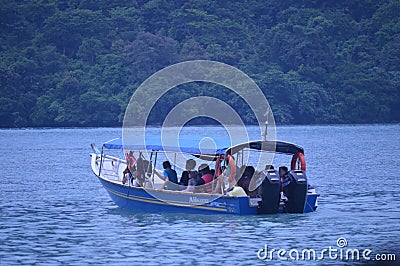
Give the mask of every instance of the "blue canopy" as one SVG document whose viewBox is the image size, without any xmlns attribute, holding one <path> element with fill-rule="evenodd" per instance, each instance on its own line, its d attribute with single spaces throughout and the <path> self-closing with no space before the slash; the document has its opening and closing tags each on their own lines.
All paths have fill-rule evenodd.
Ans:
<svg viewBox="0 0 400 266">
<path fill-rule="evenodd" d="M 114 139 L 103 144 L 103 147 L 109 149 L 145 150 L 161 151 L 180 152 L 194 154 L 225 154 L 227 148 L 233 145 L 232 144 L 229 138 L 211 138 L 200 136 L 179 136 L 179 138 L 168 138 L 161 140 L 161 136 L 150 135 L 146 135 L 145 140 L 141 138 L 125 138 L 123 143 L 121 138 Z"/>
<path fill-rule="evenodd" d="M 145 150 L 156 151 L 178 152 L 194 154 L 215 155 L 221 155 L 225 154 L 227 150 L 231 149 L 233 154 L 240 150 L 245 148 L 257 150 L 273 152 L 285 154 L 294 154 L 298 152 L 304 153 L 303 148 L 295 144 L 279 141 L 252 141 L 238 144 L 234 143 L 233 144 L 229 138 L 211 138 L 200 136 L 179 136 L 179 139 L 175 140 L 175 144 L 169 139 L 162 142 L 160 136 L 148 135 L 145 139 L 145 143 L 140 143 L 132 141 L 125 141 L 122 144 L 122 138 L 113 139 L 103 144 L 103 147 L 107 149 Z M 132 143 L 139 143 L 137 144 L 130 144 Z"/>
</svg>

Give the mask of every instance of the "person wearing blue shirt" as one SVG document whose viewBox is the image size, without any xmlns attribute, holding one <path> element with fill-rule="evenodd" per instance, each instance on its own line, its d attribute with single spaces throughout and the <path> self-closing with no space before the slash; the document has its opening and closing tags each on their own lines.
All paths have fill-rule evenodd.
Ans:
<svg viewBox="0 0 400 266">
<path fill-rule="evenodd" d="M 156 171 L 154 172 L 158 175 L 157 176 L 164 180 L 164 182 L 160 189 L 175 190 L 176 190 L 178 186 L 177 187 L 178 182 L 177 175 L 176 171 L 171 168 L 171 165 L 169 161 L 164 161 L 163 164 L 164 171 L 162 175 Z"/>
</svg>

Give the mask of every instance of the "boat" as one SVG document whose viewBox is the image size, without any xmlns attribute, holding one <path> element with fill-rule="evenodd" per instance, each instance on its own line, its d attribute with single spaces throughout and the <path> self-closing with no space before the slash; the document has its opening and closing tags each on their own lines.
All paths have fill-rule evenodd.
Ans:
<svg viewBox="0 0 400 266">
<path fill-rule="evenodd" d="M 125 144 L 122 138 L 117 138 L 103 143 L 100 150 L 92 143 L 91 166 L 93 172 L 118 207 L 136 212 L 164 212 L 208 214 L 260 215 L 282 213 L 308 213 L 316 211 L 318 205 L 317 200 L 319 196 L 313 187 L 309 185 L 303 148 L 295 144 L 281 141 L 261 140 L 249 141 L 235 145 L 233 145 L 224 139 L 213 138 L 216 147 L 208 149 L 199 149 L 199 143 L 204 138 L 193 136 L 180 136 L 178 146 L 164 145 L 159 136 L 149 136 L 143 144 Z M 166 158 L 176 159 L 178 154 L 183 155 L 196 161 L 206 162 L 213 171 L 214 180 L 205 185 L 209 189 L 188 191 L 187 187 L 179 186 L 174 190 L 160 189 L 164 182 L 156 173 L 162 161 Z M 235 159 L 236 169 L 248 169 L 252 153 L 258 156 L 262 154 L 287 155 L 291 156 L 290 168 L 283 179 L 279 177 L 279 172 L 272 167 L 254 170 L 249 183 L 253 188 L 238 186 L 243 170 L 238 170 L 235 186 L 225 189 L 221 188 L 217 189 L 221 184 L 216 177 L 221 174 L 224 164 L 229 164 L 229 156 Z M 127 171 L 129 164 L 139 172 L 139 162 L 143 170 L 140 185 L 137 178 L 132 180 L 132 175 Z M 109 153 L 121 153 L 125 152 L 125 158 L 122 159 Z M 134 161 L 129 161 L 129 153 L 132 157 Z M 176 167 L 176 162 L 172 160 L 172 165 Z M 250 159 L 244 160 L 246 156 Z M 148 164 L 143 164 L 144 160 Z"/>
</svg>

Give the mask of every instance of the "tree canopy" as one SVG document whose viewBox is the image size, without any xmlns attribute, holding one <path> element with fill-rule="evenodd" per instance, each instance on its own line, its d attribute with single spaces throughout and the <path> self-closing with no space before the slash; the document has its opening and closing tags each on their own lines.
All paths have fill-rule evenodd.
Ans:
<svg viewBox="0 0 400 266">
<path fill-rule="evenodd" d="M 341 1 L 319 0 L 268 0 L 226 1 L 196 0 L 182 1 L 152 0 L 122 1 L 100 0 L 33 0 L 3 0 L 0 7 L 0 127 L 73 126 L 121 126 L 125 109 L 133 92 L 150 75 L 166 66 L 187 60 L 200 59 L 216 60 L 235 66 L 253 78 L 269 100 L 277 123 L 303 124 L 308 123 L 357 123 L 400 122 L 400 0 L 355 0 Z M 151 114 L 149 124 L 160 124 L 168 111 L 181 101 L 197 95 L 216 96 L 225 93 L 223 99 L 237 111 L 246 123 L 253 124 L 255 119 L 244 102 L 235 95 L 217 85 L 192 83 L 176 88 L 160 99 Z"/>
</svg>

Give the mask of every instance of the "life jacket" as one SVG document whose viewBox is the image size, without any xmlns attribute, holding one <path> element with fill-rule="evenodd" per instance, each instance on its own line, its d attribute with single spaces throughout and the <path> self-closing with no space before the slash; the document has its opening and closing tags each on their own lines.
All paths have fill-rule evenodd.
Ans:
<svg viewBox="0 0 400 266">
<path fill-rule="evenodd" d="M 212 192 L 212 186 L 213 178 L 214 178 L 212 174 L 210 173 L 208 173 L 204 175 L 200 178 L 204 181 L 205 191 L 206 192 L 211 194 Z"/>
<path fill-rule="evenodd" d="M 126 156 L 127 166 L 129 171 L 132 172 L 131 169 L 136 162 L 136 159 L 134 155 L 133 154 L 131 155 L 128 153 L 126 153 L 125 156 Z"/>
<path fill-rule="evenodd" d="M 222 174 L 221 165 L 221 158 L 217 158 L 216 160 L 215 167 L 215 176 L 217 176 L 217 177 L 221 175 Z"/>
<path fill-rule="evenodd" d="M 236 166 L 235 162 L 233 158 L 230 154 L 227 154 L 227 158 L 229 167 L 230 168 L 229 175 L 229 179 L 228 177 L 229 182 L 231 182 L 235 180 L 236 178 Z"/>
</svg>

